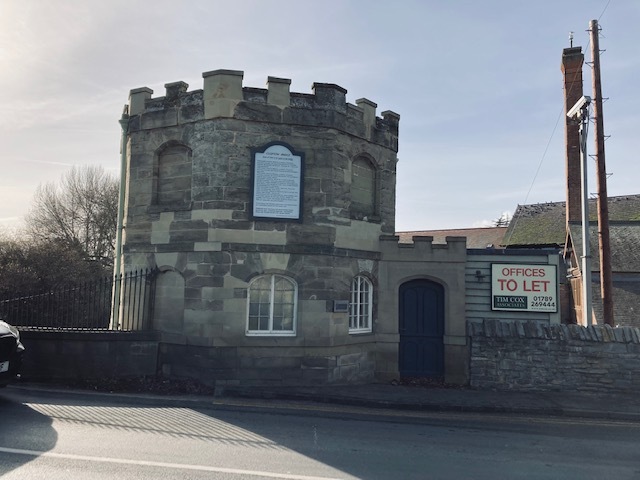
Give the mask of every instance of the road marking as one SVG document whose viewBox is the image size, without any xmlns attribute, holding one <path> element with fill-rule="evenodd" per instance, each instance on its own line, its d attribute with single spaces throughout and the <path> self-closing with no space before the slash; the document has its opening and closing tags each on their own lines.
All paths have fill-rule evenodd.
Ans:
<svg viewBox="0 0 640 480">
<path fill-rule="evenodd" d="M 344 478 L 311 476 L 240 469 L 207 466 L 149 461 L 139 460 L 132 460 L 104 457 L 88 456 L 37 451 L 31 450 L 0 447 L 0 452 L 7 453 L 39 457 L 46 457 L 93 462 L 112 463 L 117 464 L 132 465 L 201 471 L 242 475 L 250 475 L 258 477 L 288 480 L 345 480 Z"/>
</svg>

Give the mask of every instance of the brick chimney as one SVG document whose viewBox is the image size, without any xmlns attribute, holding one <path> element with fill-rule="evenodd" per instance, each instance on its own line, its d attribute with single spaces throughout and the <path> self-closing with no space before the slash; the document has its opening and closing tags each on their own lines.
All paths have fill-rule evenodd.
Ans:
<svg viewBox="0 0 640 480">
<path fill-rule="evenodd" d="M 566 172 L 566 222 L 581 222 L 581 167 L 579 133 L 579 125 L 574 119 L 570 119 L 565 115 L 583 95 L 583 82 L 582 69 L 584 57 L 580 47 L 572 47 L 563 49 L 561 69 L 564 79 L 565 118 Z"/>
</svg>

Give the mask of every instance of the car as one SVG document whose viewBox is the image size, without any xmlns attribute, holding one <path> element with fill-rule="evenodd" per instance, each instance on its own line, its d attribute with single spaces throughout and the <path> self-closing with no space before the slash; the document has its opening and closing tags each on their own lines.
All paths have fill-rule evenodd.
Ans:
<svg viewBox="0 0 640 480">
<path fill-rule="evenodd" d="M 20 335 L 18 329 L 4 321 L 0 321 L 0 387 L 4 387 L 19 377 L 23 353 L 25 349 L 20 340 Z"/>
</svg>

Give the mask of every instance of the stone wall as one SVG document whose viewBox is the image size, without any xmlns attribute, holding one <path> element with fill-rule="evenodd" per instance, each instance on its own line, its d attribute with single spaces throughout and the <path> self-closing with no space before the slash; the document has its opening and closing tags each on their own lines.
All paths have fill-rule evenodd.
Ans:
<svg viewBox="0 0 640 480">
<path fill-rule="evenodd" d="M 374 381 L 374 353 L 365 342 L 360 346 L 348 346 L 314 349 L 302 347 L 276 349 L 269 347 L 256 348 L 216 347 L 189 344 L 184 338 L 151 332 L 55 332 L 22 330 L 21 339 L 26 349 L 23 362 L 22 377 L 29 381 L 86 381 L 99 379 L 130 378 L 161 374 L 165 377 L 195 379 L 205 384 L 224 389 L 228 386 L 263 385 L 278 386 L 325 383 L 365 383 Z"/>
<path fill-rule="evenodd" d="M 281 386 L 326 384 L 369 383 L 374 381 L 375 356 L 368 345 L 364 344 L 359 348 L 352 346 L 317 348 L 296 347 L 292 348 L 254 347 L 208 347 L 171 343 L 161 343 L 158 360 L 159 370 L 164 376 L 178 378 L 192 378 L 220 389 L 237 386 Z"/>
<path fill-rule="evenodd" d="M 470 383 L 473 388 L 522 391 L 531 390 L 579 391 L 593 393 L 622 392 L 640 392 L 640 329 L 633 327 L 612 328 L 607 326 L 550 325 L 535 321 L 513 322 L 487 320 L 481 323 L 470 322 L 468 326 L 471 344 L 470 371 Z"/>
<path fill-rule="evenodd" d="M 157 374 L 158 344 L 157 335 L 151 332 L 124 333 L 120 332 L 54 332 L 21 330 L 21 340 L 25 347 L 22 372 L 23 377 L 30 381 L 72 381 L 105 378 L 117 378 L 136 377 Z"/>
</svg>

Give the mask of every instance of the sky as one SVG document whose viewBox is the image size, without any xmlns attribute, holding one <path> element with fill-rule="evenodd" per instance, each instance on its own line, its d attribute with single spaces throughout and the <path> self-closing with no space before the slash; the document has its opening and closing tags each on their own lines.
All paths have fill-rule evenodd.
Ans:
<svg viewBox="0 0 640 480">
<path fill-rule="evenodd" d="M 640 74 L 640 41 L 636 33 L 640 20 L 640 3 L 636 0 L 399 0 L 394 2 L 377 0 L 180 0 L 0 0 L 0 233 L 18 228 L 39 184 L 56 183 L 73 166 L 100 165 L 113 174 L 119 174 L 120 127 L 118 121 L 131 89 L 147 86 L 163 97 L 165 83 L 185 80 L 191 91 L 203 88 L 202 72 L 221 69 L 244 70 L 243 86 L 265 88 L 268 75 L 292 79 L 291 92 L 310 93 L 313 82 L 335 83 L 346 89 L 348 103 L 364 97 L 378 104 L 377 114 L 389 109 L 401 115 L 397 172 L 396 227 L 397 231 L 485 227 L 518 205 L 564 200 L 564 123 L 561 57 L 563 48 L 569 47 L 569 31 L 574 31 L 574 46 L 582 46 L 586 62 L 590 61 L 589 21 L 599 19 L 602 75 L 604 132 L 609 136 L 605 149 L 609 196 L 640 193 L 637 140 L 640 124 L 640 96 L 636 91 Z M 584 65 L 584 93 L 591 96 L 591 67 Z M 590 193 L 595 194 L 595 162 L 589 162 Z M 594 151 L 592 128 L 587 149 Z"/>
</svg>

